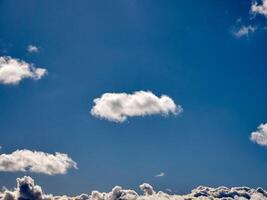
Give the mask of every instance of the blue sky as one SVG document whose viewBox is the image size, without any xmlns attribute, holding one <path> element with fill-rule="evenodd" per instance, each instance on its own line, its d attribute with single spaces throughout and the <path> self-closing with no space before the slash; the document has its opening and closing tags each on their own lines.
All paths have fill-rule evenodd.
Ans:
<svg viewBox="0 0 267 200">
<path fill-rule="evenodd" d="M 94 189 L 107 190 L 116 185 L 135 188 L 141 183 L 149 182 L 159 189 L 170 188 L 175 191 L 186 192 L 199 185 L 217 186 L 222 185 L 231 186 L 242 185 L 267 187 L 266 171 L 267 163 L 267 149 L 250 141 L 251 132 L 256 131 L 258 126 L 267 122 L 267 112 L 266 107 L 267 97 L 266 88 L 267 17 L 260 13 L 251 13 L 251 0 L 204 1 L 122 0 L 111 1 L 95 0 L 65 1 L 1 0 L 0 5 L 0 56 L 9 56 L 45 69 L 49 72 L 38 80 L 26 79 L 15 85 L 9 84 L 0 84 L 0 115 L 1 153 L 9 154 L 18 149 L 26 149 L 50 153 L 59 152 L 68 154 L 78 164 L 78 170 L 70 169 L 68 173 L 51 176 L 44 174 L 25 172 L 0 172 L 0 186 L 14 187 L 14 178 L 27 174 L 32 176 L 43 186 L 44 190 L 56 194 L 75 194 Z M 130 117 L 122 124 L 98 118 L 90 114 L 95 99 L 106 93 L 126 93 L 131 94 L 136 91 L 150 91 L 159 97 L 163 94 L 168 95 L 176 104 L 182 106 L 183 112 L 177 115 L 170 114 L 164 117 L 160 114 L 141 117 Z M 38 52 L 27 52 L 28 45 L 38 46 Z M 254 27 L 239 35 L 235 35 L 242 27 Z M 166 176 L 154 177 L 162 171 Z"/>
</svg>

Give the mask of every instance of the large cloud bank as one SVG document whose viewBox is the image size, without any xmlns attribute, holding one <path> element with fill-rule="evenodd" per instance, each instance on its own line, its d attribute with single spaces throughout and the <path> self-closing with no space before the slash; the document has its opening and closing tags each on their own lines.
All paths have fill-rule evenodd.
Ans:
<svg viewBox="0 0 267 200">
<path fill-rule="evenodd" d="M 110 121 L 117 122 L 123 122 L 128 118 L 126 117 L 143 116 L 157 114 L 165 115 L 172 114 L 178 114 L 182 112 L 182 108 L 180 105 L 176 105 L 174 101 L 168 96 L 164 95 L 158 97 L 151 92 L 147 91 L 137 91 L 132 94 L 122 93 L 105 93 L 99 98 L 94 99 L 95 104 L 91 110 L 91 114 L 96 117 L 105 119 Z"/>
<path fill-rule="evenodd" d="M 47 72 L 47 70 L 43 68 L 37 68 L 33 66 L 33 65 L 21 60 L 9 57 L 0 57 L 0 84 L 8 84 L 15 85 L 20 83 L 23 79 L 30 78 L 36 80 L 37 80 L 43 77 Z"/>
<path fill-rule="evenodd" d="M 262 146 L 266 146 L 267 148 L 267 123 L 259 125 L 257 131 L 251 133 L 251 135 L 250 139 L 254 142 Z"/>
<path fill-rule="evenodd" d="M 66 154 L 59 153 L 51 154 L 38 151 L 22 150 L 19 150 L 15 151 L 10 154 L 0 154 L 0 171 L 11 172 L 26 172 L 41 173 L 49 175 L 64 174 L 66 173 L 68 169 L 73 168 L 77 169 L 77 164 Z"/>
<path fill-rule="evenodd" d="M 158 192 L 154 191 L 153 187 L 146 183 L 140 185 L 140 189 L 144 192 L 140 195 L 136 192 L 134 190 L 124 189 L 118 186 L 114 187 L 111 192 L 102 192 L 94 191 L 90 194 L 83 194 L 74 197 L 70 197 L 65 195 L 59 196 L 54 196 L 51 194 L 45 194 L 40 186 L 34 184 L 34 180 L 30 177 L 25 176 L 25 177 L 17 179 L 17 187 L 13 190 L 9 190 L 5 189 L 4 191 L 0 192 L 0 200 L 248 200 L 246 199 L 255 200 L 267 200 L 267 192 L 261 188 L 256 189 L 252 189 L 247 187 L 235 187 L 231 188 L 223 187 L 214 188 L 206 187 L 201 186 L 193 190 L 190 194 L 184 195 L 171 195 L 160 191 Z"/>
</svg>

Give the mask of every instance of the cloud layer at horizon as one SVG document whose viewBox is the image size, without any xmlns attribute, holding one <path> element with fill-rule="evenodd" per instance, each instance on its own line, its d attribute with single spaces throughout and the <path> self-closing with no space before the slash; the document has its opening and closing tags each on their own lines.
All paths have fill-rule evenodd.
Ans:
<svg viewBox="0 0 267 200">
<path fill-rule="evenodd" d="M 72 168 L 77 169 L 77 163 L 71 159 L 68 155 L 56 152 L 55 154 L 51 154 L 38 151 L 22 150 L 17 150 L 9 154 L 0 154 L 0 171 L 9 172 L 27 172 L 40 173 L 50 175 L 62 174 L 66 174 L 67 170 Z"/>
<path fill-rule="evenodd" d="M 3 56 L 5 57 L 0 57 L 0 84 L 6 84 L 15 85 L 19 84 L 22 80 L 28 78 L 36 80 L 41 79 L 46 73 L 47 75 L 47 70 L 43 68 L 37 68 L 32 64 L 30 64 L 22 60 L 21 60 L 14 58 Z"/>
<path fill-rule="evenodd" d="M 91 114 L 96 117 L 104 119 L 115 122 L 124 122 L 128 117 L 141 116 L 152 115 L 159 114 L 165 116 L 172 114 L 177 115 L 181 113 L 183 109 L 180 105 L 176 105 L 174 101 L 168 96 L 164 95 L 158 97 L 149 91 L 137 91 L 132 94 L 122 93 L 105 93 L 99 98 L 94 99 L 95 104 L 91 110 Z"/>
<path fill-rule="evenodd" d="M 111 192 L 106 192 L 92 191 L 91 194 L 82 194 L 77 196 L 71 197 L 66 195 L 58 196 L 54 196 L 51 194 L 45 194 L 40 186 L 36 185 L 31 177 L 25 176 L 25 177 L 17 179 L 17 187 L 13 190 L 9 190 L 5 189 L 2 193 L 0 190 L 0 200 L 66 200 L 187 200 L 212 200 L 210 199 L 217 200 L 244 200 L 248 199 L 255 200 L 267 200 L 267 192 L 261 188 L 255 189 L 250 188 L 246 187 L 235 187 L 231 188 L 223 187 L 214 188 L 201 186 L 195 189 L 189 194 L 184 195 L 168 194 L 161 191 L 156 192 L 150 184 L 146 183 L 139 186 L 140 190 L 144 193 L 140 196 L 136 191 L 128 189 L 124 189 L 118 185 L 114 187 Z"/>
</svg>

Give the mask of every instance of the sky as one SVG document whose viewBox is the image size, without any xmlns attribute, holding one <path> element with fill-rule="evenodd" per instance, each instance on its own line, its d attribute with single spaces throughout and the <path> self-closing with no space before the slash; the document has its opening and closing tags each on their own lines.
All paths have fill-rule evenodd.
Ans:
<svg viewBox="0 0 267 200">
<path fill-rule="evenodd" d="M 138 189 L 138 185 L 144 182 L 152 184 L 154 188 L 163 190 L 167 188 L 184 194 L 199 185 L 213 186 L 243 186 L 267 188 L 266 170 L 267 164 L 267 92 L 266 76 L 267 72 L 267 1 L 241 0 L 237 1 L 149 0 L 81 0 L 77 1 L 65 0 L 58 1 L 50 0 L 42 1 L 0 0 L 0 182 L 0 186 L 15 187 L 15 178 L 28 175 L 36 179 L 45 191 L 56 194 L 75 194 L 96 189 L 101 191 L 110 190 L 115 185 Z"/>
</svg>

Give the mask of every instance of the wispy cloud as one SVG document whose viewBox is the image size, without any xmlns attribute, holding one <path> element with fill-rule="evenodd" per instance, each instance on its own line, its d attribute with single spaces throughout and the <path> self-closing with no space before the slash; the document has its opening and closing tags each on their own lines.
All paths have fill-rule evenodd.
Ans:
<svg viewBox="0 0 267 200">
<path fill-rule="evenodd" d="M 236 22 L 238 23 L 242 22 L 242 18 L 241 17 L 237 19 Z"/>
<path fill-rule="evenodd" d="M 256 31 L 256 27 L 249 25 L 247 26 L 243 26 L 241 27 L 237 30 L 232 33 L 238 38 L 240 38 L 244 36 L 248 37 L 249 35 L 250 34 Z"/>
<path fill-rule="evenodd" d="M 252 141 L 262 146 L 266 146 L 267 148 L 267 123 L 263 124 L 260 124 L 257 129 L 257 131 L 253 132 L 252 132 L 250 137 L 251 141 Z"/>
<path fill-rule="evenodd" d="M 139 91 L 132 94 L 122 93 L 105 93 L 99 98 L 94 99 L 95 104 L 91 110 L 91 114 L 96 117 L 105 119 L 110 121 L 117 122 L 123 122 L 128 118 L 126 117 L 143 116 L 157 114 L 167 115 L 172 114 L 176 115 L 182 112 L 182 108 L 180 105 L 176 105 L 174 101 L 168 96 L 164 95 L 158 97 L 149 91 Z"/>
<path fill-rule="evenodd" d="M 39 52 L 39 48 L 37 46 L 33 45 L 32 46 L 31 44 L 27 46 L 27 51 L 30 53 L 38 53 Z"/>
<path fill-rule="evenodd" d="M 32 64 L 30 64 L 22 60 L 16 59 L 17 58 L 5 57 L 0 57 L 0 84 L 9 84 L 14 85 L 18 84 L 24 79 L 29 78 L 37 80 L 41 78 L 46 74 L 47 74 L 47 70 L 43 68 L 37 68 Z"/>
<path fill-rule="evenodd" d="M 168 194 L 172 194 L 173 193 L 172 189 L 168 188 L 165 189 L 165 190 Z"/>
<path fill-rule="evenodd" d="M 56 152 L 55 154 L 51 154 L 38 151 L 22 150 L 17 150 L 9 154 L 0 154 L 0 171 L 11 172 L 27 172 L 40 173 L 50 175 L 60 174 L 64 174 L 66 173 L 68 169 L 72 168 L 77 169 L 77 163 L 70 158 L 67 154 L 64 154 Z"/>
<path fill-rule="evenodd" d="M 260 24 L 256 26 L 255 24 L 256 23 L 252 21 L 256 16 L 258 14 L 262 15 L 266 17 L 267 17 L 267 0 L 252 0 L 252 3 L 250 7 L 250 14 L 252 14 L 253 15 L 249 17 L 250 23 L 251 24 L 246 26 L 244 25 L 240 27 L 234 31 L 232 33 L 238 38 L 245 37 L 243 36 L 248 37 L 248 36 L 256 31 L 264 30 L 264 25 L 263 28 L 261 24 Z M 242 19 L 242 18 L 238 18 L 236 21 L 240 26 L 243 20 Z"/>
<path fill-rule="evenodd" d="M 256 2 L 252 3 L 251 8 L 251 13 L 256 14 L 260 14 L 266 17 L 267 17 L 267 0 L 261 0 L 261 3 L 260 4 L 255 1 Z"/>
<path fill-rule="evenodd" d="M 164 172 L 160 172 L 160 173 L 155 175 L 156 178 L 163 177 L 165 176 L 165 173 Z"/>
</svg>

